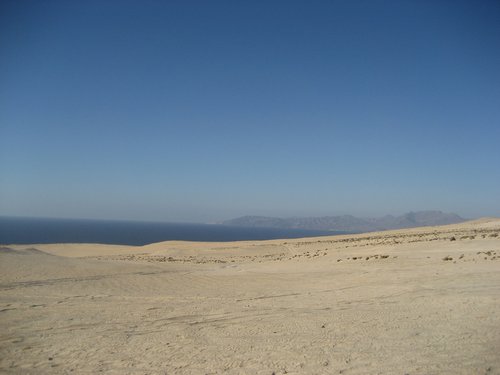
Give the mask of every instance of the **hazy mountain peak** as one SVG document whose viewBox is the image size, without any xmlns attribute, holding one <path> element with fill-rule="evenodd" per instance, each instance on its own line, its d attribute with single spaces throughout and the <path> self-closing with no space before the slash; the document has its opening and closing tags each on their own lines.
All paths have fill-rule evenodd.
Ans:
<svg viewBox="0 0 500 375">
<path fill-rule="evenodd" d="M 350 232 L 363 232 L 424 226 L 443 225 L 457 223 L 465 221 L 465 219 L 456 214 L 430 210 L 426 211 L 409 212 L 399 216 L 387 215 L 377 218 L 359 218 L 351 215 L 312 217 L 304 217 L 282 218 L 259 216 L 251 216 L 249 215 L 225 221 L 221 224 L 246 227 L 264 227 L 296 229 L 323 230 Z"/>
</svg>

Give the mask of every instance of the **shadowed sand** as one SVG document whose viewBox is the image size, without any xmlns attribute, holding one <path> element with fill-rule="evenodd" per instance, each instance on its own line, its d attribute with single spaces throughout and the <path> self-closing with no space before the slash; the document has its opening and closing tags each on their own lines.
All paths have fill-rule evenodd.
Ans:
<svg viewBox="0 0 500 375">
<path fill-rule="evenodd" d="M 217 243 L 165 242 L 139 247 L 89 244 L 19 245 L 5 246 L 0 249 L 0 372 L 30 374 L 104 373 L 121 374 L 438 374 L 500 374 L 500 219 L 484 219 L 450 226 L 419 228 L 357 235 L 283 240 Z"/>
</svg>

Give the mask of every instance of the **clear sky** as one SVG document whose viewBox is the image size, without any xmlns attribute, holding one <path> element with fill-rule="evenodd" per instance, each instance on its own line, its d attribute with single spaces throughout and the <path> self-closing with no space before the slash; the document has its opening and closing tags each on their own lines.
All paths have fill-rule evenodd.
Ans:
<svg viewBox="0 0 500 375">
<path fill-rule="evenodd" d="M 500 2 L 495 0 L 293 1 L 89 1 L 1 0 L 0 9 L 0 215 L 210 222 L 247 214 L 277 216 L 355 215 L 374 216 L 428 209 L 456 212 L 466 217 L 500 216 Z"/>
</svg>

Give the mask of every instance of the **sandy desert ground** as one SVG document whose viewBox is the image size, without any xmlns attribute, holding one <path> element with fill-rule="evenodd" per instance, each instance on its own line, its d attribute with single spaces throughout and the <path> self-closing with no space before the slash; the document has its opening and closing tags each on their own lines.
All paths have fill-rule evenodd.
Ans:
<svg viewBox="0 0 500 375">
<path fill-rule="evenodd" d="M 456 225 L 343 236 L 285 240 L 221 243 L 164 242 L 140 247 L 76 244 L 3 246 L 0 252 L 0 372 L 16 374 L 222 374 L 500 374 L 500 219 L 483 219 Z"/>
</svg>

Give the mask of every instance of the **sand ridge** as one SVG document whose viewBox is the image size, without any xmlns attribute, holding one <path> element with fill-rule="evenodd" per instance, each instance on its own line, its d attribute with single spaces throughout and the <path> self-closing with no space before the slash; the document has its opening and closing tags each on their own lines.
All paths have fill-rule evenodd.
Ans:
<svg viewBox="0 0 500 375">
<path fill-rule="evenodd" d="M 172 241 L 138 247 L 88 244 L 5 246 L 0 250 L 0 314 L 2 329 L 0 340 L 0 371 L 6 373 L 31 373 L 204 374 L 500 374 L 500 219 L 490 218 L 454 225 L 330 237 L 220 243 L 199 243 Z"/>
</svg>

